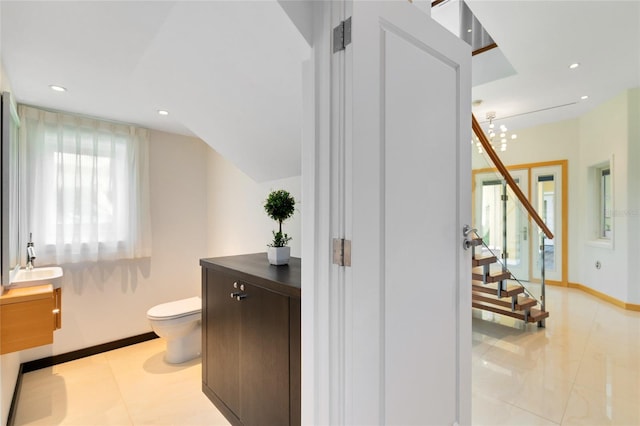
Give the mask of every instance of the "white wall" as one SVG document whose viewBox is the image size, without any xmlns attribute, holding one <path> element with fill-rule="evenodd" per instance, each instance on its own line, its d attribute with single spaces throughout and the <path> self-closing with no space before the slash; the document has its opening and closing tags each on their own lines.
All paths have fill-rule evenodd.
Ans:
<svg viewBox="0 0 640 426">
<path fill-rule="evenodd" d="M 209 184 L 207 195 L 208 225 L 208 236 L 207 257 L 222 256 L 261 252 L 266 252 L 267 245 L 272 239 L 272 230 L 277 230 L 277 223 L 269 218 L 264 211 L 263 205 L 270 191 L 281 189 L 288 190 L 297 202 L 294 216 L 283 223 L 283 232 L 292 237 L 290 244 L 292 257 L 300 257 L 301 247 L 301 177 L 295 177 L 258 183 L 250 178 L 214 150 L 209 150 L 207 157 L 207 180 Z"/>
<path fill-rule="evenodd" d="M 628 182 L 627 194 L 628 198 L 628 211 L 623 213 L 627 216 L 629 237 L 628 299 L 630 303 L 640 304 L 640 184 L 640 119 L 640 88 L 632 89 L 628 94 L 629 98 L 628 113 L 629 135 L 629 146 L 627 158 Z"/>
<path fill-rule="evenodd" d="M 577 248 L 581 253 L 581 270 L 580 283 L 621 300 L 627 301 L 628 229 L 628 222 L 626 217 L 617 214 L 618 211 L 627 211 L 627 167 L 628 139 L 627 94 L 626 92 L 606 102 L 580 118 L 580 158 L 579 162 L 580 172 L 580 202 L 578 208 L 588 213 L 594 208 L 589 201 L 594 192 L 593 184 L 588 182 L 588 168 L 614 158 L 612 171 L 614 202 L 614 243 L 612 248 L 597 247 L 590 242 L 594 240 L 587 214 L 581 214 L 579 225 L 584 232 Z M 598 260 L 602 264 L 601 269 L 596 269 L 595 264 Z"/>
<path fill-rule="evenodd" d="M 3 65 L 1 61 L 0 64 L 0 92 L 8 91 L 11 92 L 11 85 L 8 76 L 7 76 Z"/>
<path fill-rule="evenodd" d="M 507 151 L 498 153 L 505 165 L 551 161 L 564 159 L 577 161 L 579 142 L 579 136 L 578 119 L 562 121 L 525 129 L 520 129 L 514 132 L 518 135 L 517 139 L 509 142 Z M 473 169 L 490 167 L 483 155 L 479 155 L 477 149 L 473 149 L 472 165 Z"/>
<path fill-rule="evenodd" d="M 7 418 L 19 368 L 20 362 L 19 354 L 13 353 L 0 356 L 0 378 L 1 382 L 0 391 L 0 419 L 2 425 L 6 424 Z M 0 60 L 0 92 L 6 91 L 10 92 L 12 91 L 10 83 L 3 66 Z"/>
</svg>

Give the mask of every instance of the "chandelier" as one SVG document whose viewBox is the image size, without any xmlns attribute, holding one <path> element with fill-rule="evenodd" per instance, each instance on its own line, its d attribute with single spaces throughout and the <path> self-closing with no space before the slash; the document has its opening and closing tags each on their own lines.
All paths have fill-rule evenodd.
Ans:
<svg viewBox="0 0 640 426">
<path fill-rule="evenodd" d="M 502 123 L 497 130 L 494 121 L 496 117 L 496 111 L 491 111 L 486 113 L 486 117 L 489 122 L 489 124 L 487 132 L 488 138 L 494 150 L 499 146 L 500 151 L 503 152 L 507 150 L 507 141 L 517 139 L 517 135 L 515 133 L 509 134 L 507 127 Z M 482 147 L 478 139 L 476 140 L 476 144 L 479 153 L 482 153 Z"/>
</svg>

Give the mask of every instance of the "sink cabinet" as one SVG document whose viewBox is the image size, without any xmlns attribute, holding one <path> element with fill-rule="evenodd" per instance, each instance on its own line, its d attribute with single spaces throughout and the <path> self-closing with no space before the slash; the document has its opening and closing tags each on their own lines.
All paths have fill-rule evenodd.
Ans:
<svg viewBox="0 0 640 426">
<path fill-rule="evenodd" d="M 0 297 L 0 354 L 13 352 L 53 343 L 53 332 L 61 327 L 61 288 L 54 289 L 51 284 L 7 289 Z"/>
<path fill-rule="evenodd" d="M 268 263 L 265 253 L 202 260 L 203 334 L 203 391 L 233 425 L 300 425 L 300 259 L 292 258 L 288 266 L 273 266 Z"/>
</svg>

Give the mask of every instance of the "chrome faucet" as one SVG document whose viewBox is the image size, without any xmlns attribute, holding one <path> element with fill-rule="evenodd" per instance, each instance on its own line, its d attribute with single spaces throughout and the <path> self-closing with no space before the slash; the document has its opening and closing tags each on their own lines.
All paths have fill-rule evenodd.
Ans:
<svg viewBox="0 0 640 426">
<path fill-rule="evenodd" d="M 33 262 L 36 258 L 35 254 L 34 245 L 32 241 L 32 233 L 30 233 L 30 238 L 28 243 L 27 244 L 27 260 L 26 269 L 28 270 L 32 270 L 33 268 Z"/>
</svg>

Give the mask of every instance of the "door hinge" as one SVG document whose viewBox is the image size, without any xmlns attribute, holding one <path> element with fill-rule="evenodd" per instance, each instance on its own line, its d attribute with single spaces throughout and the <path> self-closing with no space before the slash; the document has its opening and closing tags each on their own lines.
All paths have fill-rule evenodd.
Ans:
<svg viewBox="0 0 640 426">
<path fill-rule="evenodd" d="M 350 240 L 334 238 L 333 241 L 333 264 L 340 266 L 351 266 L 351 242 Z"/>
<path fill-rule="evenodd" d="M 343 50 L 351 43 L 351 16 L 345 20 L 341 22 L 338 26 L 333 29 L 333 53 Z"/>
<path fill-rule="evenodd" d="M 506 195 L 501 195 L 501 201 L 508 201 L 508 196 Z"/>
</svg>

